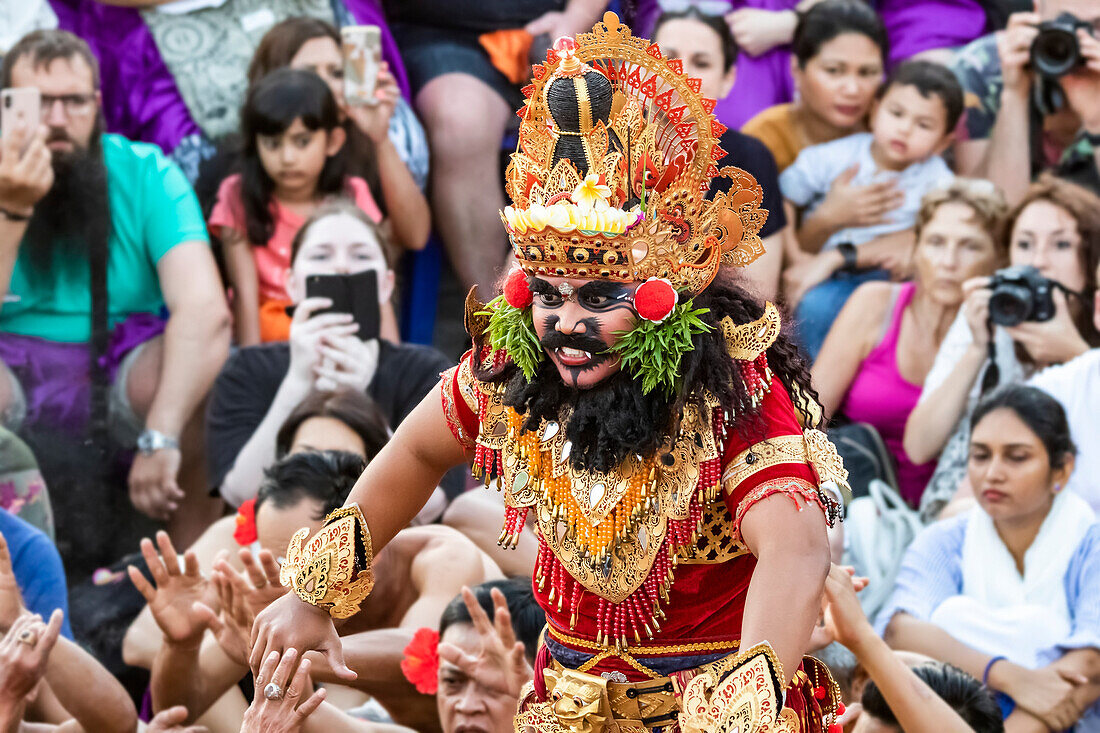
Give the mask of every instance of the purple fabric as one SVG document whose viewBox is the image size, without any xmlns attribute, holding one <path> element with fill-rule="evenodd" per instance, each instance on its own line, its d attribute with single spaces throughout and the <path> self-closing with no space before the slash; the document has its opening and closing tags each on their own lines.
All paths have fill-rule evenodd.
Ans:
<svg viewBox="0 0 1100 733">
<path fill-rule="evenodd" d="M 879 0 L 877 8 L 886 28 L 890 44 L 888 64 L 892 66 L 923 51 L 961 46 L 984 34 L 986 23 L 986 14 L 978 0 Z"/>
<path fill-rule="evenodd" d="M 716 104 L 715 113 L 720 122 L 730 128 L 737 129 L 758 113 L 772 106 L 792 101 L 794 94 L 794 84 L 790 69 L 790 49 L 788 44 L 774 48 L 759 56 L 752 56 L 742 52 L 738 58 L 735 84 L 730 94 Z M 661 12 L 658 0 L 638 0 L 633 27 L 643 36 L 651 37 L 653 27 Z M 797 4 L 797 0 L 729 0 L 730 11 L 742 8 L 751 8 L 774 11 L 793 10 Z"/>
<path fill-rule="evenodd" d="M 42 426 L 62 430 L 76 437 L 83 433 L 90 417 L 90 372 L 88 344 L 54 342 L 34 337 L 3 333 L 0 337 L 0 359 L 12 371 L 25 393 L 27 408 L 25 427 Z M 113 329 L 108 349 L 101 362 L 107 369 L 109 377 L 113 383 L 123 358 L 134 348 L 160 335 L 165 330 L 166 321 L 151 314 L 134 314 Z"/>
<path fill-rule="evenodd" d="M 156 143 L 169 155 L 184 137 L 202 132 L 191 116 L 168 68 L 161 57 L 153 37 L 136 9 L 108 6 L 93 0 L 50 0 L 61 28 L 77 34 L 88 42 L 100 62 L 104 109 L 108 129 L 132 140 Z M 386 25 L 378 0 L 345 0 L 347 6 L 359 23 L 379 25 L 382 29 L 383 53 L 405 96 L 409 97 L 408 81 L 395 42 Z"/>
</svg>

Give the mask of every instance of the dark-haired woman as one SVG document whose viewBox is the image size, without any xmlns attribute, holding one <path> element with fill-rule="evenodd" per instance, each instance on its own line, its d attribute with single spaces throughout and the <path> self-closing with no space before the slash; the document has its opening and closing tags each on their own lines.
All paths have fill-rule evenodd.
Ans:
<svg viewBox="0 0 1100 733">
<path fill-rule="evenodd" d="M 1100 526 L 1087 502 L 1065 488 L 1074 467 L 1075 452 L 1064 412 L 1056 400 L 1035 388 L 1014 385 L 998 389 L 979 402 L 970 419 L 969 478 L 979 505 L 967 513 L 933 525 L 916 538 L 903 561 L 894 594 L 877 621 L 892 647 L 920 652 L 964 669 L 1000 693 L 1007 730 L 1062 731 L 1079 725 L 1078 730 L 1093 730 L 1100 721 L 1100 686 L 1093 682 L 1100 667 Z"/>
<path fill-rule="evenodd" d="M 707 98 L 724 99 L 729 93 L 737 76 L 738 48 L 724 19 L 720 16 L 703 13 L 694 5 L 685 10 L 662 13 L 655 23 L 652 37 L 667 58 L 680 59 L 687 74 L 700 80 L 700 92 Z M 778 295 L 783 239 L 789 230 L 778 181 L 778 173 L 773 156 L 761 142 L 730 127 L 721 136 L 720 145 L 727 155 L 718 162 L 719 167 L 735 166 L 751 174 L 763 190 L 762 208 L 768 211 L 767 220 L 759 233 L 765 253 L 745 269 L 745 273 L 754 295 L 766 300 L 775 300 Z M 731 179 L 719 178 L 711 181 L 711 194 L 729 190 Z"/>
<path fill-rule="evenodd" d="M 313 17 L 291 17 L 272 27 L 260 41 L 248 70 L 249 83 L 254 84 L 272 72 L 285 67 L 315 72 L 326 82 L 333 94 L 348 134 L 348 172 L 366 180 L 389 222 L 395 244 L 404 249 L 419 250 L 425 246 L 430 232 L 431 212 L 421 188 L 426 185 L 428 170 L 428 151 L 424 131 L 411 108 L 401 95 L 397 81 L 384 60 L 379 67 L 376 89 L 377 104 L 349 104 L 344 95 L 344 62 L 339 31 L 329 23 Z"/>
<path fill-rule="evenodd" d="M 382 216 L 363 178 L 346 176 L 346 133 L 340 121 L 338 106 L 329 88 L 315 73 L 286 69 L 269 75 L 251 88 L 242 111 L 241 127 L 243 146 L 240 174 L 228 177 L 222 184 L 208 224 L 221 236 L 230 285 L 234 292 L 235 335 L 240 346 L 285 339 L 290 323 L 284 309 L 289 303 L 284 275 L 289 267 L 291 243 L 298 230 L 326 197 L 347 195 L 377 223 Z"/>
<path fill-rule="evenodd" d="M 792 46 L 794 83 L 797 91 L 796 101 L 766 109 L 744 125 L 742 131 L 764 142 L 775 158 L 780 172 L 792 163 L 803 148 L 866 130 L 865 119 L 883 75 L 888 44 L 885 28 L 877 14 L 862 0 L 823 0 L 804 14 L 798 23 Z"/>
</svg>

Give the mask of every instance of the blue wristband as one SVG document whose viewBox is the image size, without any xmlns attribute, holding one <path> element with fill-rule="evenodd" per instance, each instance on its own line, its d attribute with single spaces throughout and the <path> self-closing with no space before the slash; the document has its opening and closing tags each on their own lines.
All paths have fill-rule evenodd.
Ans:
<svg viewBox="0 0 1100 733">
<path fill-rule="evenodd" d="M 988 680 L 991 669 L 995 663 L 1006 660 L 1006 657 L 1002 656 L 995 656 L 989 660 L 985 667 L 982 678 L 982 683 L 984 687 L 988 687 Z"/>
</svg>

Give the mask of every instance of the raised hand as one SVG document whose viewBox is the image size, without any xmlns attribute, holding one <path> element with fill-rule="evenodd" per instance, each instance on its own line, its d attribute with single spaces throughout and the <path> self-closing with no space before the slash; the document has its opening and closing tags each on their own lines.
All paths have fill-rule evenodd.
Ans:
<svg viewBox="0 0 1100 733">
<path fill-rule="evenodd" d="M 141 551 L 155 583 L 151 585 L 136 567 L 128 566 L 128 572 L 131 580 L 147 602 L 153 616 L 168 642 L 180 645 L 199 645 L 206 627 L 201 617 L 195 614 L 193 607 L 196 602 L 209 602 L 211 593 L 209 582 L 201 575 L 197 557 L 192 550 L 185 551 L 182 571 L 177 553 L 166 532 L 160 530 L 155 537 L 161 552 L 159 556 L 152 541 L 145 537 L 141 542 Z"/>
<path fill-rule="evenodd" d="M 49 623 L 45 624 L 39 615 L 23 615 L 16 620 L 0 643 L 0 699 L 7 704 L 13 702 L 20 703 L 33 692 L 45 673 L 50 654 L 59 636 L 64 614 L 58 608 L 51 616 Z"/>
<path fill-rule="evenodd" d="M 223 559 L 216 563 L 212 581 L 217 591 L 221 610 L 220 614 L 216 613 L 206 604 L 198 603 L 194 604 L 194 611 L 212 631 L 219 644 L 230 659 L 242 666 L 248 666 L 250 647 L 250 632 L 255 619 L 255 614 L 247 599 L 248 583 L 230 566 Z"/>
<path fill-rule="evenodd" d="M 0 534 L 0 631 L 7 631 L 12 625 L 26 610 L 22 600 L 21 593 L 14 574 L 10 553 L 5 539 Z"/>
<path fill-rule="evenodd" d="M 308 716 L 314 712 L 324 699 L 325 689 L 321 688 L 304 698 L 312 687 L 309 675 L 311 661 L 305 659 L 299 660 L 295 649 L 289 648 L 281 655 L 274 651 L 266 657 L 255 680 L 256 694 L 244 717 L 240 733 L 296 733 L 301 730 Z"/>
<path fill-rule="evenodd" d="M 522 686 L 533 678 L 533 670 L 527 662 L 523 643 L 516 640 L 505 597 L 499 589 L 492 589 L 491 594 L 494 606 L 494 618 L 491 622 L 469 587 L 462 587 L 463 599 L 479 637 L 481 647 L 477 655 L 467 654 L 454 645 L 444 642 L 439 645 L 440 658 L 457 667 L 465 674 L 484 688 L 518 699 Z"/>
</svg>

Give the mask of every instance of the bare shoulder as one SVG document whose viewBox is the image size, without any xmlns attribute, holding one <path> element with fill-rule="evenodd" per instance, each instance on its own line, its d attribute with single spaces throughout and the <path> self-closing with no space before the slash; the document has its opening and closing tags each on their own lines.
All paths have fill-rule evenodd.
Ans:
<svg viewBox="0 0 1100 733">
<path fill-rule="evenodd" d="M 419 527 L 411 527 L 399 532 L 398 538 L 405 536 L 404 540 L 409 543 L 408 548 L 416 553 L 412 558 L 412 573 L 425 581 L 452 580 L 457 575 L 465 584 L 478 583 L 501 576 L 499 569 L 472 541 L 459 531 L 443 525 L 431 525 Z"/>
<path fill-rule="evenodd" d="M 848 328 L 857 327 L 866 327 L 872 329 L 872 336 L 878 334 L 878 328 L 894 300 L 897 284 L 885 281 L 873 281 L 862 284 L 854 291 L 845 304 L 838 319 Z"/>
</svg>

